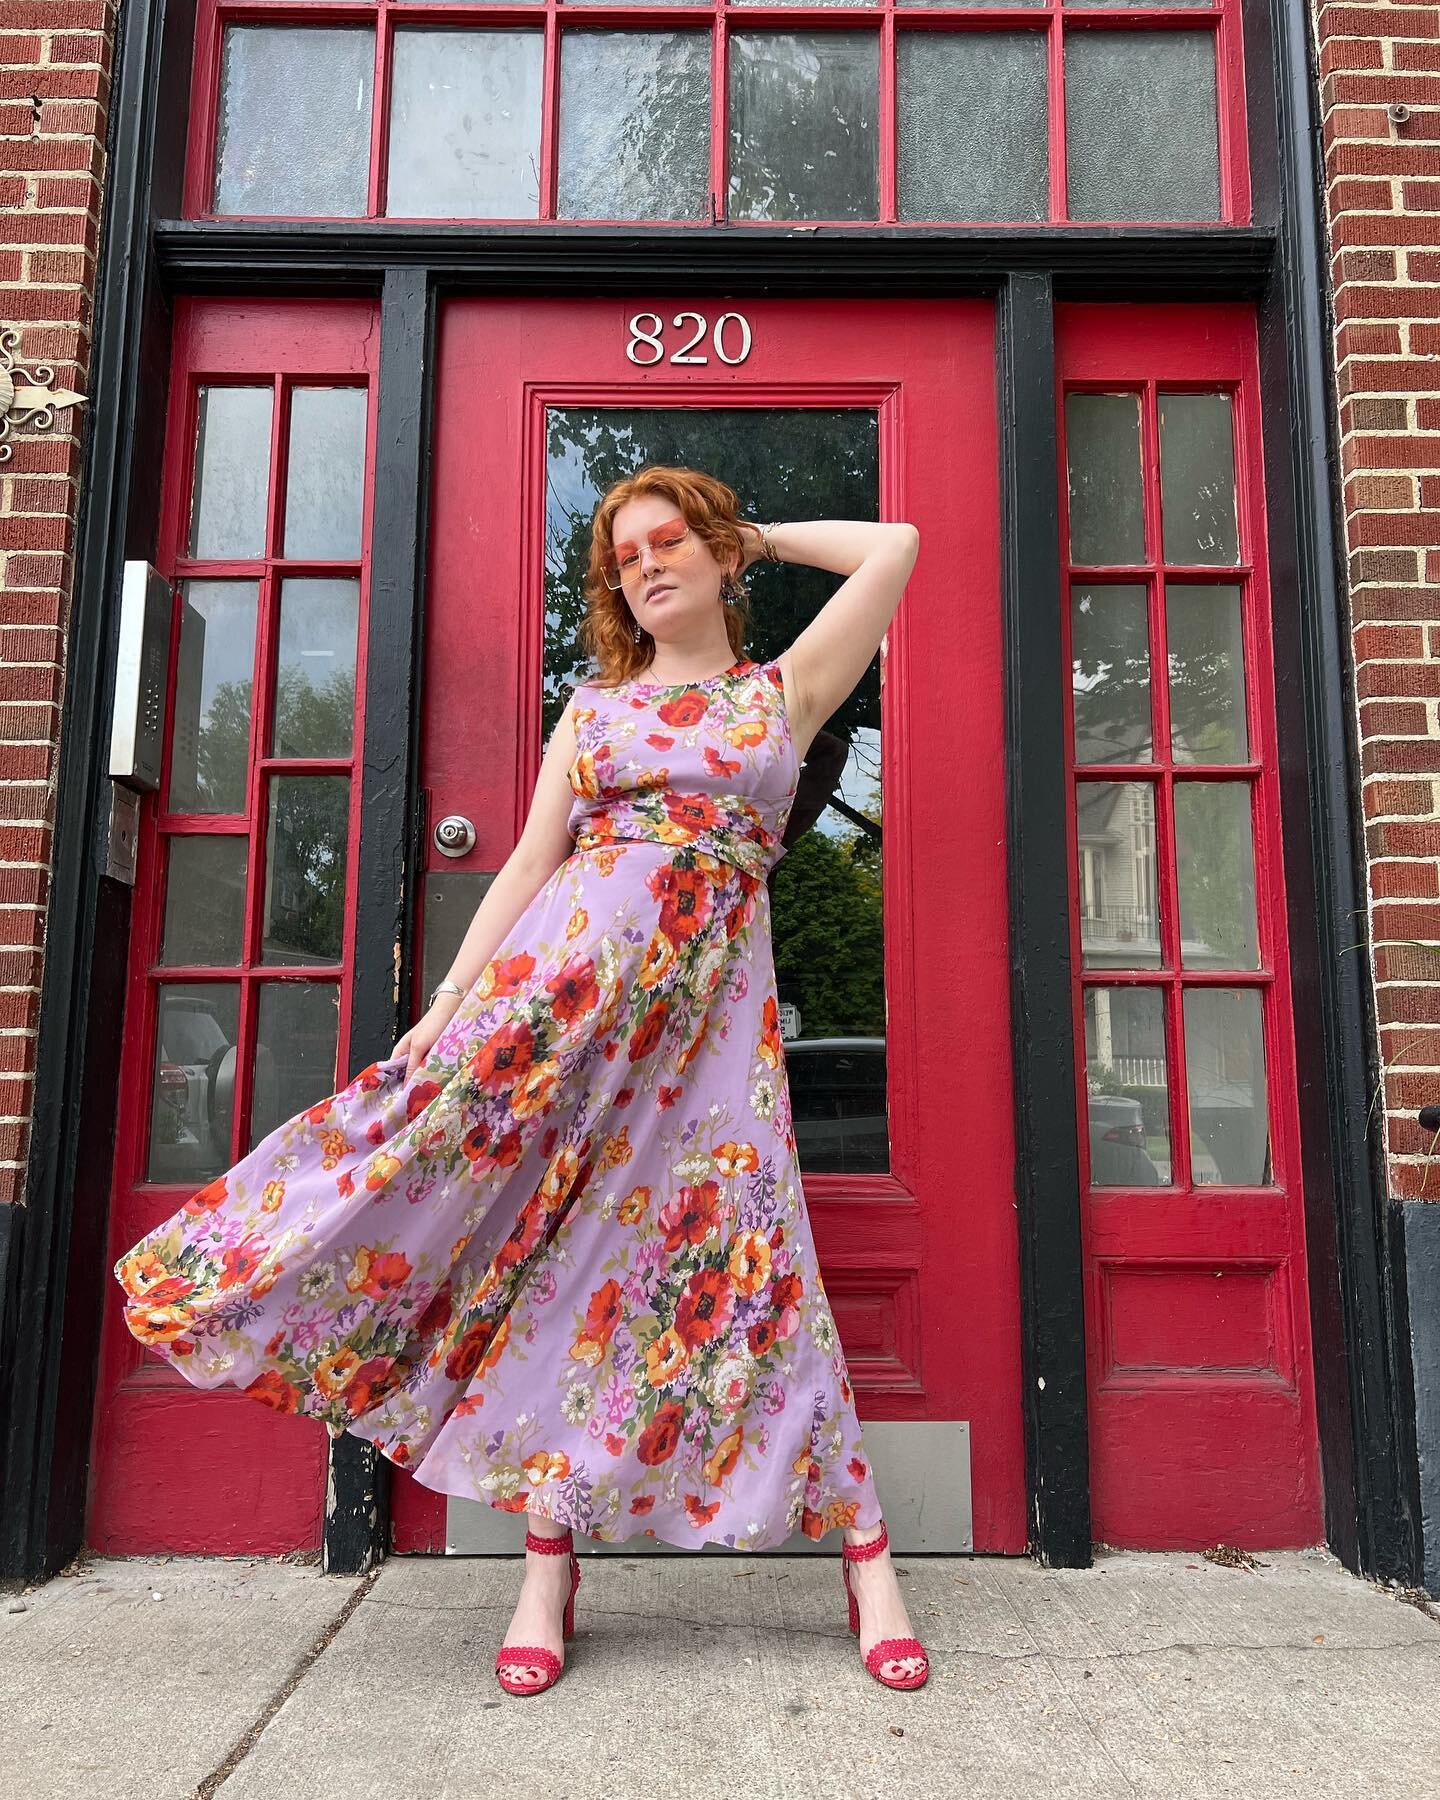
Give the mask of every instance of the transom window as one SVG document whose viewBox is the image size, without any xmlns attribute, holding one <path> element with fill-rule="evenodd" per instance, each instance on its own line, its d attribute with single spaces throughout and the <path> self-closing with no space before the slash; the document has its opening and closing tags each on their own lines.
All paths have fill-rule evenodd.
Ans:
<svg viewBox="0 0 1440 1800">
<path fill-rule="evenodd" d="M 1211 223 L 1248 217 L 1237 0 L 1128 7 L 1111 0 L 1016 0 L 1005 6 L 929 4 L 929 0 L 835 0 L 823 8 L 723 0 L 521 0 L 479 5 L 460 0 L 204 0 L 197 44 L 214 71 L 195 91 L 216 96 L 216 115 L 199 128 L 187 210 L 194 216 L 575 221 L 975 223 Z"/>
</svg>

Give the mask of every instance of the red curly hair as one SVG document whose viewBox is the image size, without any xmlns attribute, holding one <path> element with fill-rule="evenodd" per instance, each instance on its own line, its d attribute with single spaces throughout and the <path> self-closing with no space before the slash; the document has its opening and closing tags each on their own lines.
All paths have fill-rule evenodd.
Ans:
<svg viewBox="0 0 1440 1800">
<path fill-rule="evenodd" d="M 634 618 L 621 590 L 612 590 L 603 580 L 603 562 L 613 547 L 613 522 L 618 511 L 632 499 L 655 494 L 671 500 L 722 567 L 731 567 L 738 586 L 746 548 L 739 526 L 739 502 L 735 491 L 721 480 L 689 467 L 649 464 L 612 485 L 601 498 L 594 515 L 588 562 L 582 590 L 589 609 L 580 629 L 581 646 L 600 664 L 596 684 L 609 687 L 635 676 L 651 661 L 655 639 L 643 628 L 638 642 L 634 634 Z M 741 660 L 749 613 L 742 587 L 740 604 L 721 602 L 734 659 Z"/>
</svg>

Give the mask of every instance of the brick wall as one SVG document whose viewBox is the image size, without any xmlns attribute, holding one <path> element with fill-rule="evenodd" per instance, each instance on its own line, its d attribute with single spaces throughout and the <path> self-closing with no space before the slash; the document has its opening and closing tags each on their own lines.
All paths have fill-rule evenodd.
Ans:
<svg viewBox="0 0 1440 1800">
<path fill-rule="evenodd" d="M 48 433 L 12 426 L 10 460 L 0 464 L 0 1205 L 21 1198 L 32 1099 L 35 1038 L 54 807 L 53 798 L 83 409 L 61 410 Z M 54 368 L 54 386 L 86 393 L 115 0 L 0 0 L 0 326 L 20 332 L 14 359 L 32 374 L 37 363 Z"/>
<path fill-rule="evenodd" d="M 1369 903 L 1393 1194 L 1440 1199 L 1440 1156 L 1415 1117 L 1419 1105 L 1440 1101 L 1440 7 L 1397 3 L 1321 6 L 1314 13 L 1323 116 L 1345 520 L 1369 873 Z"/>
</svg>

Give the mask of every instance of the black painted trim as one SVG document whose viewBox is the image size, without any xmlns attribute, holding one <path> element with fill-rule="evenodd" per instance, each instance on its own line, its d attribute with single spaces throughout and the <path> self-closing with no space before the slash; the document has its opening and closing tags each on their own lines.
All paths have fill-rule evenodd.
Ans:
<svg viewBox="0 0 1440 1800">
<path fill-rule="evenodd" d="M 1053 288 L 1045 275 L 1014 274 L 1002 291 L 997 322 L 997 376 L 1002 451 L 1001 504 L 1012 1055 L 1023 1350 L 1023 1392 L 1031 1548 L 1051 1566 L 1084 1567 L 1091 1562 L 1087 1387 L 1070 916 L 1063 899 L 1069 890 L 1064 687 L 1067 677 L 1058 622 L 1063 583 L 1060 551 Z"/>
<path fill-rule="evenodd" d="M 176 0 L 168 16 L 158 1 L 121 8 L 117 25 L 88 405 L 82 410 L 82 461 L 46 935 L 33 1116 L 22 1223 L 14 1219 L 5 1327 L 10 1349 L 0 1374 L 0 1580 L 30 1582 L 47 1579 L 83 1546 L 89 1445 L 106 1268 L 105 1251 L 130 894 L 105 875 L 109 807 L 108 750 L 120 568 L 126 555 L 149 555 L 158 482 L 169 327 L 147 261 L 155 166 L 178 166 L 184 131 L 183 93 L 193 27 L 193 0 Z"/>
<path fill-rule="evenodd" d="M 360 845 L 355 875 L 357 898 L 349 1047 L 345 1065 L 352 1071 L 387 1055 L 410 1020 L 418 877 L 423 864 L 423 815 L 418 788 L 421 655 L 434 329 L 429 283 L 424 269 L 396 268 L 385 275 L 381 311 L 377 430 L 368 624 Z M 376 1448 L 350 1433 L 331 1440 L 323 1564 L 332 1573 L 361 1573 L 382 1559 L 388 1547 L 389 1464 Z"/>
<path fill-rule="evenodd" d="M 1418 1495 L 1401 1231 L 1393 1231 L 1387 1204 L 1381 1110 L 1370 1103 L 1379 1076 L 1368 948 L 1363 820 L 1349 653 L 1349 621 L 1334 385 L 1323 174 L 1307 18 L 1286 0 L 1270 0 L 1276 135 L 1281 147 L 1276 277 L 1259 311 L 1262 400 L 1267 415 L 1266 474 L 1291 961 L 1297 1046 L 1311 1318 L 1327 1536 L 1336 1553 L 1354 1570 L 1411 1583 L 1419 1577 Z"/>
<path fill-rule="evenodd" d="M 996 292 L 1011 272 L 1040 272 L 1053 280 L 1057 296 L 1126 299 L 1232 297 L 1260 292 L 1271 266 L 1274 234 L 1261 228 L 1220 226 L 1193 230 L 1078 225 L 1061 233 L 1041 228 L 734 228 L 703 232 L 659 224 L 642 230 L 584 225 L 399 225 L 320 222 L 301 226 L 167 219 L 156 222 L 155 247 L 167 281 L 191 291 L 376 291 L 385 268 L 426 267 L 450 289 L 545 295 L 576 289 L 589 295 L 704 291 L 732 295 L 948 295 Z"/>
</svg>

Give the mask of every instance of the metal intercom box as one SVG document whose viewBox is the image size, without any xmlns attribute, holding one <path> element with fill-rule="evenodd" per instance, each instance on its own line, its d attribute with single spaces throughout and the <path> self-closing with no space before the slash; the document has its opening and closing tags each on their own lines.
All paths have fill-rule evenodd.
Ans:
<svg viewBox="0 0 1440 1800">
<path fill-rule="evenodd" d="M 147 561 L 127 560 L 124 567 L 109 773 L 114 780 L 141 791 L 155 791 L 160 783 L 165 707 L 165 694 L 172 601 L 171 585 Z"/>
</svg>

